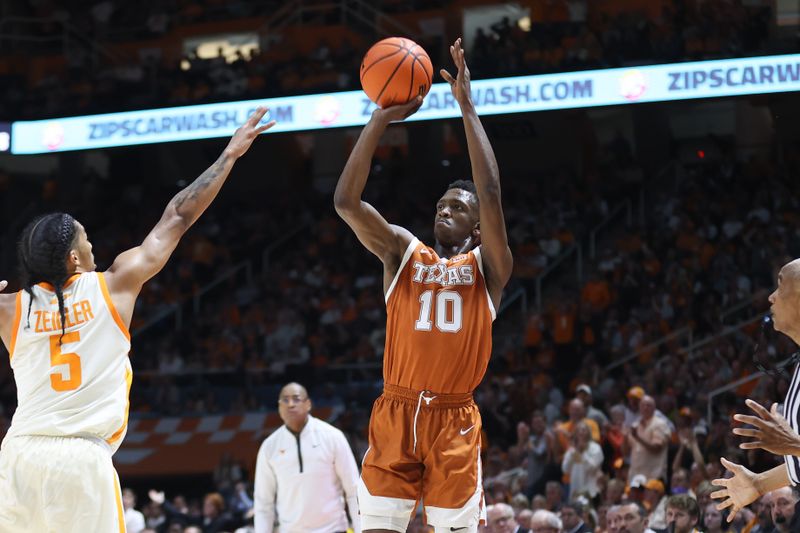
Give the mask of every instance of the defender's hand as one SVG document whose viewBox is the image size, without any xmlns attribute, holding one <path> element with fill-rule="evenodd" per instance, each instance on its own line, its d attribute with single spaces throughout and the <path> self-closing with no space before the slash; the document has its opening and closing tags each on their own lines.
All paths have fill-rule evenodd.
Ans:
<svg viewBox="0 0 800 533">
<path fill-rule="evenodd" d="M 257 126 L 269 109 L 264 107 L 258 107 L 255 111 L 242 126 L 237 129 L 226 147 L 225 152 L 229 155 L 237 159 L 246 153 L 253 141 L 257 136 L 275 125 L 276 121 L 271 121 L 265 125 Z"/>
</svg>

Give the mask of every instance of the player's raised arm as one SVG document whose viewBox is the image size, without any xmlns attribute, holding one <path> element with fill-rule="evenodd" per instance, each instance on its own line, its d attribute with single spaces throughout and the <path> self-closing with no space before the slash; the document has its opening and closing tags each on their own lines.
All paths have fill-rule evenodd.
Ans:
<svg viewBox="0 0 800 533">
<path fill-rule="evenodd" d="M 477 190 L 480 207 L 480 237 L 482 255 L 486 271 L 489 292 L 496 307 L 498 306 L 503 289 L 510 277 L 513 265 L 512 255 L 509 246 L 502 207 L 498 165 L 490 142 L 478 116 L 471 98 L 470 76 L 459 37 L 450 48 L 451 55 L 457 68 L 457 74 L 454 78 L 448 71 L 441 69 L 440 74 L 450 84 L 452 92 L 461 109 L 464 122 L 473 179 Z"/>
<path fill-rule="evenodd" d="M 135 298 L 144 283 L 158 273 L 166 263 L 184 234 L 209 206 L 226 180 L 236 160 L 247 152 L 256 136 L 275 125 L 274 120 L 264 125 L 258 125 L 268 110 L 264 107 L 259 107 L 233 135 L 227 146 L 217 160 L 188 186 L 175 195 L 168 204 L 159 221 L 146 237 L 140 246 L 130 249 L 119 255 L 106 273 L 106 280 L 111 294 L 120 298 L 128 296 Z M 124 319 L 130 320 L 130 316 L 124 316 L 128 306 L 124 305 L 119 310 Z"/>
<path fill-rule="evenodd" d="M 349 225 L 363 245 L 381 260 L 389 270 L 399 262 L 402 255 L 412 238 L 411 233 L 401 227 L 389 224 L 372 205 L 362 200 L 362 195 L 368 178 L 373 156 L 381 136 L 391 121 L 403 120 L 415 112 L 421 104 L 422 98 L 418 97 L 409 103 L 375 110 L 370 120 L 362 131 L 339 179 L 334 196 L 334 202 L 337 213 Z"/>
</svg>

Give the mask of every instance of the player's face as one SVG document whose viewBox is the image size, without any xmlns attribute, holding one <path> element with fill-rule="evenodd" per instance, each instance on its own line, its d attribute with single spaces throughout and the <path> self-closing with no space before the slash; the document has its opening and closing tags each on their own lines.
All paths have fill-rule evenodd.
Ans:
<svg viewBox="0 0 800 533">
<path fill-rule="evenodd" d="M 462 189 L 448 189 L 437 203 L 434 230 L 435 240 L 444 246 L 460 244 L 469 238 L 473 233 L 477 234 L 478 210 L 474 195 L 470 192 Z"/>
<path fill-rule="evenodd" d="M 96 266 L 94 260 L 94 256 L 92 250 L 92 245 L 88 238 L 87 233 L 83 225 L 76 221 L 75 220 L 76 234 L 72 250 L 75 254 L 77 261 L 76 265 L 80 267 L 82 271 L 89 272 L 95 270 Z"/>
</svg>

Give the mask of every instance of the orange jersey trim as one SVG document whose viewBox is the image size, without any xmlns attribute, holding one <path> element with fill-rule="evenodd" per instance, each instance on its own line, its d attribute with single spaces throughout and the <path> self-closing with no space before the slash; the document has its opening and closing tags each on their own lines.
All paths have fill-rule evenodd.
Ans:
<svg viewBox="0 0 800 533">
<path fill-rule="evenodd" d="M 9 362 L 13 358 L 19 327 L 21 319 L 21 309 L 22 291 L 18 291 L 16 296 L 15 303 L 15 312 L 14 316 L 11 336 L 9 350 Z"/>
<path fill-rule="evenodd" d="M 66 289 L 69 286 L 76 280 L 80 277 L 81 273 L 76 273 L 69 277 L 65 283 L 62 289 Z M 55 292 L 55 287 L 51 284 L 47 282 L 41 282 L 36 284 L 36 285 L 45 289 L 52 292 Z"/>
<path fill-rule="evenodd" d="M 121 495 L 120 490 L 120 483 L 118 477 L 115 472 L 115 480 L 114 487 L 116 504 L 118 519 L 118 525 L 120 533 L 126 533 L 126 527 L 124 518 L 124 514 Z"/>
<path fill-rule="evenodd" d="M 126 368 L 125 380 L 127 387 L 127 400 L 124 418 L 124 421 L 120 428 L 108 439 L 105 441 L 109 444 L 112 444 L 119 440 L 127 426 L 128 422 L 130 403 L 130 391 L 132 383 L 132 372 Z"/>
<path fill-rule="evenodd" d="M 114 320 L 127 339 L 130 341 L 130 333 L 127 327 L 122 320 L 122 319 L 115 307 L 109 293 L 105 279 L 104 273 L 97 273 L 98 278 L 103 296 L 111 313 Z"/>
</svg>

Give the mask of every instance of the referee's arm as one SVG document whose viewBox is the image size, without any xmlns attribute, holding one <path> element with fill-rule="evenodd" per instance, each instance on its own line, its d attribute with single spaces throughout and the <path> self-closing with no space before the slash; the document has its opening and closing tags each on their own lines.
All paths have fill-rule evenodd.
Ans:
<svg viewBox="0 0 800 533">
<path fill-rule="evenodd" d="M 254 519 L 255 533 L 273 533 L 275 518 L 275 503 L 277 482 L 268 460 L 265 441 L 260 448 L 257 457 L 254 488 Z"/>
<path fill-rule="evenodd" d="M 361 533 L 360 518 L 357 496 L 357 485 L 359 477 L 359 472 L 352 451 L 346 438 L 341 431 L 337 431 L 335 440 L 336 444 L 336 450 L 334 468 L 343 488 L 349 513 L 355 533 Z"/>
</svg>

